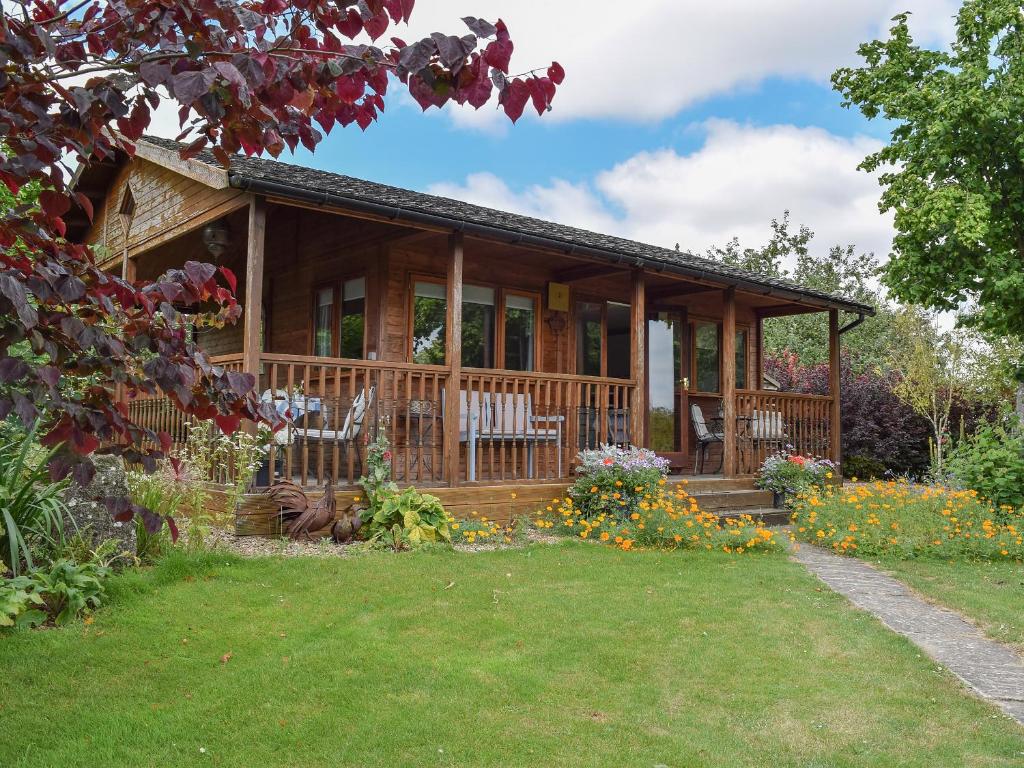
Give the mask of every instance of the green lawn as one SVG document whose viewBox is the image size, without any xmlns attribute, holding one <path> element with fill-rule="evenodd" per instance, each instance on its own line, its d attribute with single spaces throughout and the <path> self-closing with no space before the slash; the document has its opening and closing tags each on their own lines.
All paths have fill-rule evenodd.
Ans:
<svg viewBox="0 0 1024 768">
<path fill-rule="evenodd" d="M 488 553 L 375 554 L 347 559 L 253 560 L 173 557 L 149 573 L 121 576 L 112 602 L 90 625 L 0 637 L 0 764 L 4 766 L 361 766 L 672 766 L 1019 766 L 1024 760 L 1024 729 L 971 697 L 905 641 L 846 603 L 781 555 L 736 557 L 698 553 L 633 553 L 570 542 Z"/>
<path fill-rule="evenodd" d="M 1024 650 L 1024 567 L 1016 563 L 983 561 L 973 562 L 958 561 L 954 563 L 938 560 L 920 560 L 882 561 L 880 567 L 896 576 L 927 597 L 961 612 L 979 623 L 990 636 Z"/>
</svg>

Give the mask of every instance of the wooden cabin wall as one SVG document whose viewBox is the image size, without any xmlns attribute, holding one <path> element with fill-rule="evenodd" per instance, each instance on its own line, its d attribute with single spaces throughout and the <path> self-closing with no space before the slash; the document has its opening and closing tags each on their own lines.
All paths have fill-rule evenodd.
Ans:
<svg viewBox="0 0 1024 768">
<path fill-rule="evenodd" d="M 101 266 L 120 260 L 126 245 L 130 256 L 154 248 L 244 205 L 248 199 L 247 193 L 231 188 L 216 189 L 148 161 L 137 158 L 124 164 L 107 192 L 104 202 L 96 208 L 93 222 L 85 239 L 89 243 L 105 246 L 110 256 Z M 130 187 L 135 206 L 127 233 L 120 212 L 126 187 Z"/>
</svg>

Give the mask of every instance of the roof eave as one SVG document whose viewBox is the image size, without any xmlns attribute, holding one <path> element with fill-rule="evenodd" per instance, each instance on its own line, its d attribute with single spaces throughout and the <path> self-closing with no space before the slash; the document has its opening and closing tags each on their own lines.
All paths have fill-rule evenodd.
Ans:
<svg viewBox="0 0 1024 768">
<path fill-rule="evenodd" d="M 615 263 L 651 268 L 743 290 L 747 292 L 796 302 L 824 309 L 838 309 L 861 315 L 875 316 L 875 309 L 871 306 L 822 297 L 763 283 L 754 279 L 743 279 L 683 264 L 570 242 L 448 216 L 378 203 L 355 197 L 265 179 L 230 170 L 227 178 L 232 187 L 259 194 L 278 196 L 316 205 L 336 207 L 381 217 L 393 222 L 404 222 L 442 228 L 512 244 L 531 245 Z"/>
</svg>

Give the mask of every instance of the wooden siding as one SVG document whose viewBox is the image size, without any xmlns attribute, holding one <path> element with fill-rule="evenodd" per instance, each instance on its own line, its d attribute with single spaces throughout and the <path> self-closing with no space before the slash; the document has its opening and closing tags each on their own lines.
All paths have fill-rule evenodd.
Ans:
<svg viewBox="0 0 1024 768">
<path fill-rule="evenodd" d="M 130 257 L 169 241 L 189 230 L 197 228 L 246 204 L 250 196 L 233 188 L 214 188 L 148 161 L 137 158 L 125 164 L 115 178 L 102 205 L 96 211 L 94 221 L 86 237 L 87 242 L 104 246 L 109 253 L 109 259 L 101 265 L 105 268 L 120 261 L 126 246 Z M 130 187 L 135 203 L 135 209 L 126 233 L 120 210 L 126 187 Z"/>
</svg>

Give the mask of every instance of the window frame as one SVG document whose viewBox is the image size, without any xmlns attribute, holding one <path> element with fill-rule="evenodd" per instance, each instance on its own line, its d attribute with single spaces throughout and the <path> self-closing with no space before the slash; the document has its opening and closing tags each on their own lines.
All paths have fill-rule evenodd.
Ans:
<svg viewBox="0 0 1024 768">
<path fill-rule="evenodd" d="M 542 349 L 541 331 L 542 299 L 540 292 L 527 289 L 509 288 L 489 281 L 463 280 L 463 286 L 468 285 L 491 289 L 495 291 L 494 354 L 495 362 L 505 363 L 505 327 L 506 297 L 510 295 L 522 296 L 531 299 L 534 304 L 534 366 L 532 371 L 522 371 L 500 367 L 480 369 L 470 368 L 470 370 L 505 371 L 524 374 L 540 372 Z M 410 273 L 406 293 L 407 332 L 406 361 L 413 363 L 414 348 L 415 284 L 427 282 L 445 287 L 447 296 L 447 281 L 445 277 L 431 274 L 417 273 Z M 445 365 L 450 364 L 446 357 Z"/>
<path fill-rule="evenodd" d="M 308 350 L 310 356 L 340 359 L 340 323 L 342 316 L 343 286 L 346 282 L 362 278 L 364 282 L 364 322 L 362 346 L 362 361 L 367 357 L 367 321 L 369 306 L 369 284 L 366 272 L 361 270 L 332 280 L 315 282 L 311 287 L 311 294 Z M 332 289 L 332 305 L 330 322 L 331 348 L 329 356 L 316 356 L 316 334 L 317 302 L 319 294 L 324 289 Z"/>
<path fill-rule="evenodd" d="M 578 369 L 578 306 L 582 303 L 598 304 L 601 309 L 601 331 L 600 372 L 598 378 L 612 378 L 616 381 L 632 381 L 632 350 L 636 340 L 635 333 L 630 333 L 630 347 L 631 351 L 630 370 L 630 376 L 625 378 L 609 377 L 608 372 L 608 304 L 616 304 L 629 307 L 632 312 L 632 301 L 581 294 L 577 294 L 573 298 L 572 305 L 570 353 L 573 375 L 586 375 L 580 373 Z"/>
<path fill-rule="evenodd" d="M 687 391 L 690 396 L 722 396 L 721 387 L 724 379 L 723 330 L 723 319 L 701 316 L 689 316 L 687 326 L 687 332 L 689 336 L 689 386 Z M 717 329 L 718 344 L 719 392 L 710 392 L 696 389 L 697 379 L 697 341 L 696 326 L 701 324 L 708 325 L 715 325 Z M 737 335 L 741 332 L 746 333 L 745 358 L 745 377 L 750 380 L 750 341 L 752 337 L 752 326 L 747 323 L 737 323 L 735 329 Z M 749 385 L 741 388 L 737 385 L 737 389 L 750 390 Z"/>
</svg>

